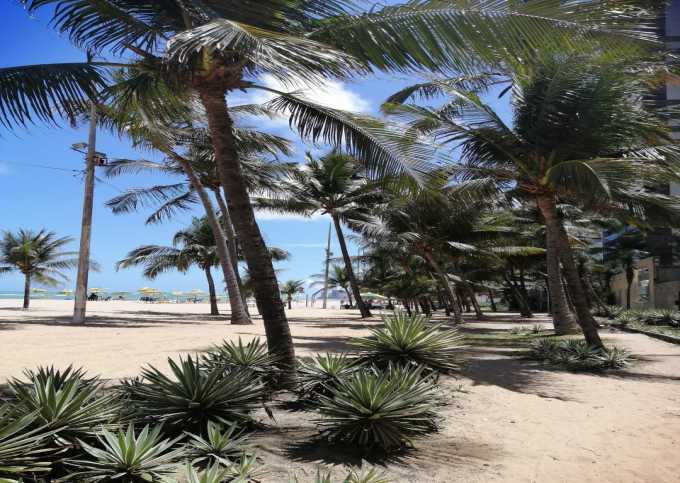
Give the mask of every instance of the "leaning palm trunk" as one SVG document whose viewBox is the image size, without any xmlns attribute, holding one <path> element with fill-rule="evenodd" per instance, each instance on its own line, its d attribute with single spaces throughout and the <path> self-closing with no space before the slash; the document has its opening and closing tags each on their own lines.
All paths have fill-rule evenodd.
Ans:
<svg viewBox="0 0 680 483">
<path fill-rule="evenodd" d="M 563 292 L 556 288 L 561 286 L 561 278 L 559 262 L 562 261 L 564 275 L 571 295 L 573 299 L 578 323 L 589 345 L 599 347 L 603 346 L 597 330 L 597 325 L 587 305 L 577 268 L 573 258 L 564 227 L 557 215 L 555 198 L 551 195 L 544 195 L 537 198 L 538 205 L 544 218 L 546 226 L 546 234 L 548 273 L 556 332 L 561 332 L 569 326 L 564 326 L 564 317 L 569 310 Z"/>
<path fill-rule="evenodd" d="M 211 310 L 211 315 L 219 315 L 219 311 L 217 303 L 217 299 L 215 286 L 210 267 L 207 265 L 204 269 L 208 285 L 209 291 L 210 306 Z"/>
<path fill-rule="evenodd" d="M 342 254 L 348 279 L 354 296 L 354 300 L 363 318 L 371 317 L 371 313 L 361 297 L 359 287 L 353 270 L 352 263 L 346 244 L 339 218 L 337 215 L 332 215 L 332 217 Z"/>
<path fill-rule="evenodd" d="M 547 279 L 550 298 L 554 329 L 556 334 L 560 335 L 576 333 L 578 330 L 575 319 L 570 309 L 562 283 L 562 275 L 560 265 L 558 240 L 556 238 L 553 230 L 548 229 L 548 224 L 554 224 L 557 216 L 554 209 L 554 201 L 552 198 L 544 199 L 539 197 L 538 202 L 539 208 L 542 212 L 546 223 L 546 249 Z"/>
<path fill-rule="evenodd" d="M 30 301 L 31 279 L 31 274 L 26 272 L 25 277 L 24 295 L 23 300 L 23 309 L 28 309 L 29 307 Z"/>
<path fill-rule="evenodd" d="M 232 264 L 234 268 L 240 295 L 243 301 L 243 305 L 246 312 L 249 314 L 246 297 L 246 293 L 243 286 L 239 271 L 238 262 L 237 237 L 233 225 L 228 207 L 228 206 L 219 189 L 215 189 L 214 194 L 217 200 L 222 216 L 224 223 L 224 228 L 225 232 Z"/>
<path fill-rule="evenodd" d="M 95 168 L 96 144 L 97 110 L 95 102 L 91 102 L 89 131 L 88 136 L 88 145 L 86 159 L 85 183 L 80 237 L 79 256 L 74 304 L 73 324 L 84 324 L 86 315 L 87 293 L 90 259 L 90 251 L 92 226 Z"/>
<path fill-rule="evenodd" d="M 257 301 L 264 323 L 269 351 L 277 355 L 284 373 L 284 384 L 291 382 L 295 377 L 296 360 L 292 338 L 272 261 L 256 221 L 237 153 L 233 133 L 233 124 L 227 108 L 224 85 L 220 82 L 211 83 L 207 82 L 197 87 L 208 118 L 208 124 L 215 151 L 215 161 L 220 180 L 232 206 L 231 215 L 236 230 L 242 243 L 240 245 L 249 268 Z"/>
<path fill-rule="evenodd" d="M 440 284 L 441 285 L 450 301 L 450 305 L 452 309 L 455 323 L 463 323 L 461 308 L 457 303 L 456 296 L 452 288 L 447 276 L 443 271 L 440 266 L 429 251 L 424 250 L 424 256 L 434 271 Z"/>
<path fill-rule="evenodd" d="M 225 235 L 221 225 L 216 215 L 210 198 L 202 183 L 189 162 L 181 156 L 175 155 L 173 157 L 181 166 L 185 173 L 189 178 L 191 184 L 201 200 L 209 223 L 215 237 L 216 249 L 227 287 L 230 305 L 231 313 L 230 319 L 232 324 L 239 325 L 243 325 L 252 324 L 245 308 L 239 289 L 233 265 L 227 247 L 227 243 Z"/>
<path fill-rule="evenodd" d="M 626 289 L 626 309 L 629 310 L 631 309 L 631 292 L 632 286 L 634 279 L 634 270 L 632 266 L 628 266 L 626 269 L 626 280 L 627 284 Z"/>
<path fill-rule="evenodd" d="M 533 314 L 531 311 L 528 303 L 517 286 L 514 282 L 511 277 L 511 273 L 506 270 L 503 275 L 504 279 L 507 284 L 512 295 L 518 307 L 521 317 L 526 318 L 533 318 Z"/>
</svg>

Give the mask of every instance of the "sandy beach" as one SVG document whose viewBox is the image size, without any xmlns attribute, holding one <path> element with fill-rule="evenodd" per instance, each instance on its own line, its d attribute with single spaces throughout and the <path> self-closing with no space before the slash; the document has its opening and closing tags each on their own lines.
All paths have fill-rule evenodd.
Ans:
<svg viewBox="0 0 680 483">
<path fill-rule="evenodd" d="M 452 403 L 442 410 L 442 431 L 416 443 L 416 448 L 382 463 L 387 476 L 394 482 L 434 483 L 463 482 L 680 482 L 678 455 L 680 448 L 680 347 L 636 334 L 603 331 L 606 341 L 628 348 L 642 359 L 631 368 L 608 375 L 580 374 L 554 370 L 517 357 L 516 349 L 497 344 L 469 346 L 467 366 L 458 378 L 442 378 L 443 390 Z M 204 350 L 223 339 L 250 338 L 265 335 L 260 319 L 251 326 L 228 326 L 225 317 L 210 317 L 208 304 L 146 304 L 120 301 L 89 303 L 90 320 L 87 326 L 75 327 L 69 324 L 72 301 L 33 300 L 30 311 L 19 310 L 20 301 L 3 299 L 0 304 L 0 385 L 7 377 L 18 376 L 25 367 L 49 364 L 62 367 L 72 362 L 106 378 L 133 377 L 146 362 L 162 367 L 167 357 Z M 367 455 L 330 448 L 312 441 L 317 429 L 309 414 L 286 410 L 283 400 L 274 406 L 275 421 L 265 420 L 270 429 L 253 435 L 253 441 L 269 470 L 262 480 L 270 483 L 286 481 L 293 471 L 307 482 L 319 464 L 336 465 L 337 477 L 345 473 L 342 464 L 359 463 Z M 367 334 L 367 328 L 381 323 L 379 318 L 363 322 L 355 312 L 299 308 L 289 311 L 292 332 L 298 355 L 346 349 L 349 338 Z M 548 326 L 546 317 L 523 322 L 514 316 L 495 314 L 484 321 L 468 321 L 461 330 L 472 336 L 507 330 L 515 326 L 541 322 Z"/>
</svg>

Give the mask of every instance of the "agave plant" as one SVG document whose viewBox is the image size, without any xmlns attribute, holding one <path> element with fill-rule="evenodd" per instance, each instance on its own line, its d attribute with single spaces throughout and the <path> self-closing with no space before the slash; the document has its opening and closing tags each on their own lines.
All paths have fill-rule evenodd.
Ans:
<svg viewBox="0 0 680 483">
<path fill-rule="evenodd" d="M 207 428 L 205 437 L 187 433 L 189 440 L 187 444 L 186 451 L 188 457 L 194 465 L 205 467 L 221 464 L 227 466 L 232 464 L 240 458 L 246 450 L 245 445 L 247 438 L 237 426 L 236 423 L 232 423 L 229 427 L 225 428 L 212 422 L 208 422 Z"/>
<path fill-rule="evenodd" d="M 646 314 L 641 317 L 641 322 L 647 325 L 680 327 L 680 312 L 672 309 L 657 309 L 659 310 L 654 310 Z"/>
<path fill-rule="evenodd" d="M 353 339 L 353 343 L 358 349 L 364 359 L 381 366 L 391 363 L 403 365 L 421 365 L 441 371 L 448 372 L 458 369 L 460 365 L 461 351 L 464 347 L 463 338 L 455 329 L 443 329 L 441 324 L 430 325 L 427 317 L 416 314 L 410 316 L 402 312 L 389 317 L 384 320 L 384 328 L 376 329 L 371 329 L 371 337 Z"/>
<path fill-rule="evenodd" d="M 265 380 L 270 382 L 274 382 L 277 371 L 277 357 L 269 353 L 267 344 L 257 339 L 253 339 L 245 345 L 239 336 L 238 342 L 226 341 L 210 350 L 203 359 L 203 364 L 210 369 L 225 368 L 228 370 L 237 369 L 246 369 L 254 372 Z"/>
<path fill-rule="evenodd" d="M 35 414 L 30 414 L 17 417 L 10 405 L 6 404 L 0 407 L 0 482 L 11 481 L 13 477 L 19 478 L 23 474 L 38 474 L 50 472 L 50 463 L 40 458 L 54 450 L 49 447 L 49 437 L 53 433 L 42 427 L 34 428 Z"/>
<path fill-rule="evenodd" d="M 615 369 L 624 367 L 631 363 L 634 359 L 631 353 L 624 349 L 616 347 L 608 347 L 603 349 L 591 346 L 581 339 L 561 340 L 539 339 L 532 344 L 530 358 L 564 366 L 572 370 L 592 370 Z"/>
<path fill-rule="evenodd" d="M 9 387 L 13 397 L 16 410 L 23 414 L 35 414 L 34 425 L 43 426 L 56 432 L 60 438 L 72 441 L 77 438 L 85 439 L 91 436 L 97 427 L 109 427 L 118 418 L 120 407 L 117 395 L 113 393 L 104 393 L 101 381 L 97 378 L 85 379 L 83 370 L 68 369 L 63 372 L 42 368 L 35 371 L 25 371 L 28 383 L 17 379 L 9 380 Z"/>
<path fill-rule="evenodd" d="M 345 479 L 342 480 L 342 483 L 391 483 L 383 476 L 384 475 L 373 467 L 365 467 L 362 461 L 362 467 L 358 469 L 352 469 Z M 314 483 L 333 483 L 332 475 L 331 471 L 324 471 L 320 468 L 318 468 Z M 290 480 L 290 483 L 301 483 L 295 474 Z"/>
<path fill-rule="evenodd" d="M 360 365 L 356 359 L 352 359 L 345 353 L 335 354 L 329 353 L 324 355 L 318 355 L 309 361 L 301 360 L 298 369 L 299 394 L 304 399 L 315 399 L 320 395 L 324 395 L 328 396 L 333 389 L 337 387 L 339 380 L 352 374 Z"/>
<path fill-rule="evenodd" d="M 337 388 L 333 389 L 330 396 L 320 396 L 318 409 L 325 418 L 320 421 L 322 433 L 331 440 L 390 450 L 410 445 L 412 437 L 426 434 L 436 430 L 436 409 L 438 398 L 435 384 L 432 376 L 424 376 L 425 368 L 389 366 L 385 371 L 380 369 L 358 371 L 346 378 L 338 381 Z"/>
<path fill-rule="evenodd" d="M 231 474 L 230 469 L 222 467 L 218 464 L 212 464 L 203 471 L 201 472 L 198 471 L 190 465 L 188 465 L 185 472 L 185 476 L 187 483 L 223 483 L 230 480 Z"/>
<path fill-rule="evenodd" d="M 244 369 L 236 369 L 226 372 L 221 368 L 208 369 L 201 367 L 197 358 L 188 357 L 185 359 L 181 358 L 178 363 L 169 358 L 168 362 L 173 376 L 168 376 L 151 365 L 142 371 L 143 383 L 129 384 L 126 389 L 130 395 L 131 402 L 136 406 L 136 411 L 142 419 L 162 423 L 175 432 L 187 431 L 202 434 L 206 431 L 209 422 L 228 425 L 232 422 L 243 423 L 251 420 L 250 414 L 261 402 L 265 394 L 265 388 L 262 382 L 252 371 Z"/>
<path fill-rule="evenodd" d="M 121 431 L 114 433 L 104 429 L 97 435 L 98 443 L 95 447 L 81 441 L 82 448 L 87 455 L 87 459 L 74 459 L 65 461 L 67 466 L 74 468 L 74 472 L 69 475 L 70 480 L 85 482 L 116 481 L 124 483 L 143 483 L 161 480 L 177 472 L 177 462 L 184 457 L 184 447 L 174 447 L 180 438 L 170 440 L 162 438 L 162 428 L 158 426 L 152 429 L 146 425 L 139 434 L 135 434 L 134 426 L 130 424 L 126 431 Z"/>
</svg>

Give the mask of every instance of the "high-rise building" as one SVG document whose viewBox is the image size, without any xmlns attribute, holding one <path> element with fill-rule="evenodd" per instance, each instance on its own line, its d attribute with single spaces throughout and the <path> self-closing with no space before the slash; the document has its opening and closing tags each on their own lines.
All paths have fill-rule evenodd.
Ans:
<svg viewBox="0 0 680 483">
<path fill-rule="evenodd" d="M 677 307 L 680 300 L 680 227 L 668 226 L 656 229 L 647 235 L 646 245 L 650 257 L 642 261 L 636 273 L 632 288 L 632 304 L 638 307 Z M 659 20 L 659 33 L 665 44 L 666 50 L 680 54 L 680 0 L 672 0 Z M 654 101 L 659 108 L 680 106 L 680 83 L 669 82 L 655 93 Z M 619 274 L 612 279 L 612 287 L 617 303 L 623 305 L 625 298 L 626 274 Z M 673 136 L 680 141 L 680 115 L 669 120 Z M 680 184 L 671 183 L 670 185 L 659 188 L 669 194 L 680 196 Z M 607 253 L 606 248 L 608 241 L 615 247 L 615 235 L 605 234 L 603 238 L 606 253 L 612 258 L 613 253 Z"/>
</svg>

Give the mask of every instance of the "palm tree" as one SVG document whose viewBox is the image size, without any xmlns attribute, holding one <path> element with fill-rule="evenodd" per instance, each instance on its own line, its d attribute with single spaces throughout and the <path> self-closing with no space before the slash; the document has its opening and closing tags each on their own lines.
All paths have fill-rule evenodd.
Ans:
<svg viewBox="0 0 680 483">
<path fill-rule="evenodd" d="M 33 279 L 43 285 L 56 286 L 69 279 L 62 271 L 77 267 L 78 261 L 77 252 L 61 251 L 63 247 L 74 240 L 70 237 L 64 237 L 58 238 L 54 232 L 48 232 L 43 229 L 36 233 L 30 230 L 20 229 L 16 234 L 6 230 L 0 243 L 0 273 L 15 271 L 21 272 L 25 276 L 23 308 L 29 309 L 31 285 Z"/>
<path fill-rule="evenodd" d="M 263 74 L 271 75 L 289 85 L 301 80 L 317 86 L 329 77 L 344 78 L 377 70 L 408 72 L 423 70 L 464 72 L 469 73 L 535 57 L 537 52 L 569 48 L 632 47 L 631 38 L 645 37 L 649 23 L 621 8 L 606 10 L 598 0 L 586 0 L 575 5 L 557 0 L 526 2 L 473 0 L 462 5 L 436 2 L 415 2 L 362 12 L 353 0 L 289 0 L 184 2 L 111 0 L 106 2 L 74 0 L 24 0 L 30 13 L 44 6 L 54 7 L 52 25 L 78 45 L 97 52 L 105 50 L 137 57 L 134 82 L 128 82 L 129 90 L 144 91 L 162 77 L 175 89 L 196 92 L 205 110 L 213 144 L 218 175 L 231 203 L 235 229 L 241 238 L 265 324 L 269 349 L 278 353 L 291 376 L 295 367 L 294 350 L 273 266 L 256 220 L 243 177 L 225 94 L 236 90 L 267 89 L 254 82 Z M 305 137 L 335 145 L 346 144 L 348 149 L 377 172 L 410 168 L 423 162 L 423 155 L 408 149 L 381 122 L 316 105 L 298 95 L 281 92 L 272 105 L 291 114 L 291 122 Z M 0 107 L 23 89 L 26 82 L 3 91 Z"/>
<path fill-rule="evenodd" d="M 557 202 L 565 201 L 582 207 L 623 217 L 644 216 L 650 210 L 677 213 L 680 209 L 680 199 L 648 191 L 645 186 L 659 184 L 675 178 L 672 167 L 680 160 L 680 149 L 674 143 L 664 122 L 642 102 L 650 85 L 636 73 L 599 58 L 561 56 L 547 60 L 528 75 L 517 73 L 511 76 L 513 97 L 514 125 L 510 127 L 474 93 L 448 85 L 439 87 L 451 97 L 451 102 L 438 109 L 415 106 L 395 106 L 394 112 L 411 118 L 414 128 L 432 135 L 439 140 L 462 148 L 462 163 L 454 168 L 461 189 L 487 190 L 495 193 L 518 187 L 523 196 L 533 200 L 540 210 L 546 230 L 548 275 L 554 303 L 558 294 L 554 288 L 561 283 L 560 262 L 575 309 L 578 322 L 589 344 L 602 347 L 595 320 L 589 309 L 565 227 L 557 209 Z"/>
<path fill-rule="evenodd" d="M 304 288 L 304 280 L 289 280 L 284 283 L 281 287 L 281 291 L 287 298 L 288 309 L 292 309 L 292 304 L 293 296 L 297 293 Z"/>
<path fill-rule="evenodd" d="M 345 268 L 339 265 L 332 265 L 330 268 L 330 272 L 327 279 L 328 283 L 328 288 L 342 289 L 347 296 L 349 306 L 353 307 L 353 301 L 351 287 L 351 283 Z M 311 284 L 317 286 L 320 285 L 325 285 L 326 277 L 326 273 L 322 274 L 316 274 L 312 277 L 319 279 Z"/>
<path fill-rule="evenodd" d="M 350 156 L 336 152 L 332 152 L 317 160 L 307 153 L 307 162 L 301 169 L 291 172 L 284 185 L 283 194 L 273 198 L 257 198 L 257 206 L 271 210 L 300 213 L 309 216 L 316 214 L 328 214 L 333 222 L 341 250 L 346 272 L 356 304 L 360 311 L 362 317 L 370 317 L 371 313 L 362 300 L 342 228 L 342 223 L 363 218 L 367 215 L 368 207 L 380 199 L 376 192 L 378 187 L 363 177 L 355 159 Z"/>
<path fill-rule="evenodd" d="M 645 252 L 646 245 L 642 233 L 636 229 L 624 229 L 623 233 L 619 233 L 611 248 L 610 248 L 614 255 L 613 260 L 609 263 L 619 270 L 625 272 L 626 282 L 626 308 L 631 309 L 631 290 L 635 275 L 635 271 L 638 267 L 639 260 L 645 256 L 647 252 Z"/>
<path fill-rule="evenodd" d="M 172 246 L 145 245 L 134 249 L 128 253 L 126 257 L 117 263 L 117 269 L 144 265 L 143 275 L 150 279 L 154 279 L 168 270 L 177 270 L 184 273 L 194 264 L 203 271 L 208 284 L 211 308 L 211 315 L 219 315 L 215 285 L 210 268 L 219 265 L 219 259 L 212 229 L 206 218 L 194 218 L 190 227 L 175 233 Z"/>
</svg>

